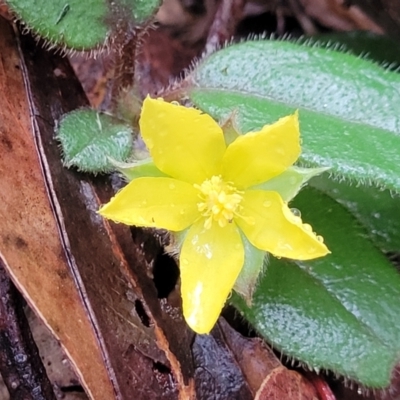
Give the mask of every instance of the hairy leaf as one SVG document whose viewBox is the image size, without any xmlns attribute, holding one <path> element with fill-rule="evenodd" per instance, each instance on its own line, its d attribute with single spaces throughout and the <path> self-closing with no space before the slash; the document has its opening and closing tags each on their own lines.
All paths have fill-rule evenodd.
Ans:
<svg viewBox="0 0 400 400">
<path fill-rule="evenodd" d="M 215 53 L 201 62 L 194 71 L 192 77 L 193 87 L 189 90 L 192 101 L 203 110 L 220 119 L 237 110 L 240 128 L 244 132 L 259 128 L 299 109 L 303 151 L 300 161 L 304 164 L 319 167 L 330 167 L 333 174 L 358 182 L 366 182 L 385 188 L 400 191 L 400 75 L 383 69 L 370 61 L 327 49 L 303 46 L 284 41 L 251 41 L 228 47 Z"/>
<path fill-rule="evenodd" d="M 64 164 L 68 167 L 74 166 L 83 171 L 95 173 L 109 171 L 114 169 L 112 160 L 119 161 L 123 161 L 129 156 L 132 146 L 132 132 L 129 126 L 122 124 L 108 115 L 100 114 L 93 110 L 88 109 L 84 110 L 79 110 L 69 113 L 61 121 L 57 133 L 57 138 L 60 140 L 64 156 Z"/>
<path fill-rule="evenodd" d="M 387 190 L 379 190 L 378 188 L 364 185 L 355 185 L 348 182 L 343 182 L 333 181 L 325 175 L 312 180 L 310 184 L 327 194 L 338 201 L 350 211 L 368 230 L 369 235 L 376 245 L 386 252 L 400 252 L 400 198 L 398 194 L 394 194 Z"/>
<path fill-rule="evenodd" d="M 233 297 L 233 302 L 262 335 L 278 349 L 316 369 L 328 369 L 360 382 L 369 387 L 380 388 L 389 385 L 392 370 L 400 355 L 400 324 L 398 316 L 400 311 L 400 275 L 369 240 L 365 232 L 351 214 L 338 203 L 314 189 L 306 188 L 296 198 L 293 205 L 302 211 L 303 219 L 311 224 L 316 231 L 323 236 L 332 254 L 314 261 L 293 262 L 271 258 L 267 270 L 254 293 L 252 305 L 248 306 L 237 296 Z"/>
<path fill-rule="evenodd" d="M 101 46 L 123 21 L 134 24 L 140 24 L 150 19 L 160 5 L 161 0 L 116 0 L 112 1 L 100 0 L 34 0 L 6 0 L 10 7 L 24 23 L 27 27 L 53 45 L 80 50 L 92 49 Z"/>
</svg>

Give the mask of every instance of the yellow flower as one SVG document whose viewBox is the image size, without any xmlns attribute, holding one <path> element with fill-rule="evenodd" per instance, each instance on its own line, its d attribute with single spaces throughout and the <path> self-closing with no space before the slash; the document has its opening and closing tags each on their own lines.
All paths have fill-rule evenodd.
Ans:
<svg viewBox="0 0 400 400">
<path fill-rule="evenodd" d="M 255 187 L 282 174 L 296 161 L 300 153 L 300 140 L 297 114 L 286 117 L 271 125 L 265 126 L 259 131 L 240 136 L 227 147 L 221 127 L 210 116 L 192 108 L 188 108 L 147 97 L 144 102 L 140 122 L 141 134 L 155 164 L 147 165 L 150 176 L 140 177 L 133 180 L 99 211 L 104 217 L 130 225 L 161 228 L 177 232 L 188 229 L 179 256 L 184 317 L 192 329 L 199 333 L 208 333 L 215 323 L 242 268 L 245 255 L 240 230 L 256 248 L 269 252 L 276 256 L 302 260 L 312 259 L 330 253 L 320 238 L 316 236 L 309 225 L 303 224 L 300 217 L 293 214 L 278 192 L 270 190 L 260 190 Z"/>
</svg>

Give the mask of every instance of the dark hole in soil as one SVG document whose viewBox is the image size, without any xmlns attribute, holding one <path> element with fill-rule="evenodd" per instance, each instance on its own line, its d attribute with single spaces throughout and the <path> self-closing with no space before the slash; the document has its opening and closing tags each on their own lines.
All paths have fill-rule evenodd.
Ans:
<svg viewBox="0 0 400 400">
<path fill-rule="evenodd" d="M 251 326 L 240 314 L 233 306 L 228 305 L 223 308 L 222 315 L 230 325 L 233 328 L 244 336 L 250 338 L 257 337 L 257 333 Z"/>
<path fill-rule="evenodd" d="M 75 392 L 84 393 L 84 390 L 82 386 L 80 385 L 70 385 L 72 386 L 61 387 L 60 390 L 64 393 L 68 393 Z"/>
<path fill-rule="evenodd" d="M 150 319 L 145 310 L 143 305 L 141 301 L 137 299 L 134 303 L 135 307 L 135 309 L 140 319 L 144 326 L 149 327 L 150 325 Z"/>
<path fill-rule="evenodd" d="M 163 252 L 160 252 L 155 261 L 153 269 L 153 279 L 155 286 L 157 290 L 158 298 L 167 298 L 168 296 L 175 287 L 176 284 L 179 277 L 179 269 L 174 260 L 174 259 Z"/>
<path fill-rule="evenodd" d="M 170 374 L 171 372 L 171 371 L 168 367 L 163 364 L 159 362 L 153 362 L 153 369 L 158 371 L 159 373 L 166 374 Z"/>
<path fill-rule="evenodd" d="M 246 37 L 250 35 L 257 35 L 266 34 L 267 36 L 276 31 L 277 23 L 275 14 L 271 13 L 265 13 L 254 16 L 250 16 L 242 20 L 239 24 L 236 32 L 237 36 L 242 37 Z"/>
</svg>

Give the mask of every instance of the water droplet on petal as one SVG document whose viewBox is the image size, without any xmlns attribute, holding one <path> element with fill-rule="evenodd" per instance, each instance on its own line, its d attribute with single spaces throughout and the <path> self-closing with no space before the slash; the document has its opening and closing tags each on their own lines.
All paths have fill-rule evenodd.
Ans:
<svg viewBox="0 0 400 400">
<path fill-rule="evenodd" d="M 204 255 L 205 255 L 207 259 L 211 259 L 213 257 L 213 253 L 209 246 L 207 245 L 205 246 L 204 247 Z"/>
<path fill-rule="evenodd" d="M 189 261 L 185 258 L 183 259 L 182 260 L 182 264 L 187 266 L 189 263 Z"/>
<path fill-rule="evenodd" d="M 312 228 L 311 225 L 307 224 L 303 224 L 304 231 L 305 230 L 308 232 L 312 232 Z"/>
<path fill-rule="evenodd" d="M 288 243 L 284 241 L 280 241 L 278 244 L 278 248 L 281 250 L 292 251 L 293 249 L 293 247 Z"/>
<path fill-rule="evenodd" d="M 300 217 L 294 216 L 292 218 L 292 222 L 298 225 L 299 227 L 302 223 L 302 221 Z"/>
<path fill-rule="evenodd" d="M 278 146 L 275 148 L 275 152 L 280 155 L 284 155 L 285 153 L 285 149 L 282 147 Z"/>
<path fill-rule="evenodd" d="M 193 236 L 193 237 L 191 241 L 192 244 L 195 245 L 197 244 L 199 239 L 198 235 L 197 235 Z"/>
<path fill-rule="evenodd" d="M 176 188 L 175 184 L 171 183 L 169 185 L 169 189 L 174 190 Z"/>
<path fill-rule="evenodd" d="M 263 204 L 263 206 L 267 208 L 270 207 L 272 203 L 270 202 L 272 201 L 264 201 Z"/>
<path fill-rule="evenodd" d="M 319 242 L 323 243 L 324 241 L 323 237 L 319 235 L 316 236 L 316 237 Z"/>
<path fill-rule="evenodd" d="M 183 215 L 187 212 L 183 209 L 180 210 L 180 215 Z"/>
<path fill-rule="evenodd" d="M 307 252 L 310 254 L 314 254 L 316 252 L 316 248 L 314 247 L 310 247 Z"/>
<path fill-rule="evenodd" d="M 143 200 L 141 204 L 142 206 L 146 206 L 147 204 L 147 200 Z"/>
<path fill-rule="evenodd" d="M 301 213 L 300 210 L 299 210 L 296 208 L 292 208 L 290 209 L 293 215 L 297 217 L 301 217 Z"/>
</svg>

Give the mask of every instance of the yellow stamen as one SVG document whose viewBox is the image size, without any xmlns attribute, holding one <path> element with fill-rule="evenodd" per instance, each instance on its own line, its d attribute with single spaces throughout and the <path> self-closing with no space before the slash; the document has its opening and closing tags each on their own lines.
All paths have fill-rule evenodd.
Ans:
<svg viewBox="0 0 400 400">
<path fill-rule="evenodd" d="M 200 185 L 193 185 L 200 191 L 199 196 L 201 200 L 197 205 L 198 209 L 202 216 L 206 218 L 204 226 L 207 229 L 211 228 L 213 221 L 217 222 L 220 227 L 225 227 L 227 223 L 231 223 L 238 210 L 240 203 L 242 199 L 241 192 L 236 189 L 233 185 L 227 182 L 224 182 L 221 176 L 212 176 L 211 178 L 206 180 Z"/>
</svg>

